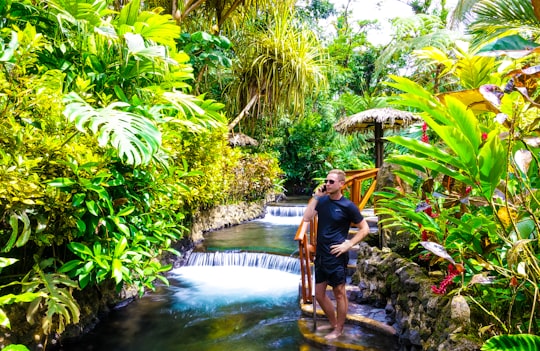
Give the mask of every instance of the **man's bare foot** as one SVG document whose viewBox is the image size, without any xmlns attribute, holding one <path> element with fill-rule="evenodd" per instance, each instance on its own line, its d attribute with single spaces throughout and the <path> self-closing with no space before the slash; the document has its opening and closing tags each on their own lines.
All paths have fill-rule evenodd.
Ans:
<svg viewBox="0 0 540 351">
<path fill-rule="evenodd" d="M 317 325 L 317 326 L 316 330 L 319 331 L 325 331 L 334 329 L 336 327 L 334 327 L 329 324 L 324 324 L 320 325 Z"/>
<path fill-rule="evenodd" d="M 325 339 L 328 340 L 333 340 L 338 338 L 342 335 L 343 331 L 340 331 L 336 329 L 334 329 L 331 333 L 325 336 Z"/>
</svg>

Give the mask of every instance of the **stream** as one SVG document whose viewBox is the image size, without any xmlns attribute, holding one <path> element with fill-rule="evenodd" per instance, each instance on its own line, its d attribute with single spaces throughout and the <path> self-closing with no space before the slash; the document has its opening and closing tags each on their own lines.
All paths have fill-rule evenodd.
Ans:
<svg viewBox="0 0 540 351">
<path fill-rule="evenodd" d="M 155 292 L 149 293 L 125 307 L 114 310 L 91 332 L 75 342 L 62 345 L 61 350 L 69 351 L 245 351 L 285 350 L 308 351 L 339 350 L 334 347 L 313 344 L 304 339 L 299 330 L 298 321 L 302 316 L 299 306 L 299 263 L 297 257 L 297 243 L 293 240 L 303 212 L 303 206 L 270 208 L 265 217 L 236 226 L 222 229 L 206 234 L 204 243 L 190 257 L 187 265 L 173 269 L 168 275 L 170 286 L 159 285 Z M 369 351 L 393 351 L 399 349 L 392 338 L 355 326 L 355 333 Z"/>
</svg>

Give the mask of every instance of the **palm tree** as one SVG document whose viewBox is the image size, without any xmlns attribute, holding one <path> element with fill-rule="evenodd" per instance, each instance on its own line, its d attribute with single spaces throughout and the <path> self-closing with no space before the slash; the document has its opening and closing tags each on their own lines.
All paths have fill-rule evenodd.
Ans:
<svg viewBox="0 0 540 351">
<path fill-rule="evenodd" d="M 163 8 L 176 19 L 178 24 L 185 28 L 197 23 L 197 27 L 191 27 L 195 30 L 203 29 L 208 30 L 212 29 L 214 33 L 219 32 L 226 21 L 234 21 L 234 19 L 239 13 L 253 9 L 265 8 L 275 0 L 183 0 L 179 1 L 173 0 L 149 0 L 144 2 L 147 8 Z"/>
<path fill-rule="evenodd" d="M 418 14 L 409 18 L 401 18 L 395 19 L 393 23 L 394 33 L 392 40 L 382 52 L 376 63 L 377 73 L 385 69 L 408 76 L 414 76 L 414 80 L 423 84 L 432 84 L 435 90 L 440 89 L 439 75 L 444 68 L 443 66 L 425 67 L 418 62 L 413 54 L 415 50 L 419 50 L 428 47 L 433 47 L 443 52 L 451 51 L 460 35 L 446 29 L 445 24 L 438 16 L 422 14 Z"/>
<path fill-rule="evenodd" d="M 326 84 L 326 78 L 324 73 L 325 61 L 324 52 L 317 38 L 311 30 L 295 25 L 293 10 L 284 3 L 268 11 L 264 19 L 256 18 L 245 24 L 245 29 L 231 39 L 236 42 L 235 48 L 237 56 L 237 61 L 233 68 L 235 80 L 231 85 L 227 93 L 234 102 L 233 111 L 237 111 L 236 117 L 229 125 L 230 131 L 249 113 L 253 118 L 262 115 L 272 116 L 270 120 L 275 120 L 280 111 L 294 115 L 302 112 L 304 108 L 306 99 L 315 92 L 321 90 Z"/>
</svg>

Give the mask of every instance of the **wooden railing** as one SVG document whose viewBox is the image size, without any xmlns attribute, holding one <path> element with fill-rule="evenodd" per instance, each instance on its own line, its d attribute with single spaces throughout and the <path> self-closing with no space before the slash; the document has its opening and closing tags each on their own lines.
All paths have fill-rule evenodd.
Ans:
<svg viewBox="0 0 540 351">
<path fill-rule="evenodd" d="M 309 222 L 301 222 L 297 230 L 294 240 L 298 241 L 301 276 L 301 296 L 303 303 L 313 303 L 313 296 L 314 286 L 312 269 L 316 248 L 317 224 L 318 226 L 317 215 Z M 377 169 L 350 171 L 346 172 L 347 178 L 342 190 L 358 207 L 361 211 L 365 207 L 375 190 L 378 168 Z M 364 190 L 364 182 L 369 183 Z"/>
</svg>

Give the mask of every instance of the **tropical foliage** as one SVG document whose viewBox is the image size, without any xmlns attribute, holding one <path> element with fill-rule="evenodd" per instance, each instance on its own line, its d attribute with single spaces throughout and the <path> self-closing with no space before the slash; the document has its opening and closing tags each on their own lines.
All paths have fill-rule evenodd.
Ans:
<svg viewBox="0 0 540 351">
<path fill-rule="evenodd" d="M 398 106 L 422 113 L 426 124 L 415 136 L 390 136 L 389 161 L 401 166 L 398 174 L 412 192 L 389 190 L 381 192 L 380 209 L 400 231 L 413 234 L 410 248 L 419 264 L 450 271 L 433 293 L 462 294 L 474 308 L 474 319 L 483 340 L 501 333 L 483 346 L 486 350 L 538 343 L 534 336 L 513 334 L 538 333 L 538 278 L 540 274 L 538 247 L 538 121 L 536 43 L 532 41 L 539 29 L 536 2 L 503 0 L 459 1 L 460 14 L 475 12 L 466 22 L 473 39 L 447 31 L 445 0 L 430 14 L 430 1 L 411 2 L 417 16 L 393 21 L 393 45 L 376 46 L 368 42 L 367 31 L 377 25 L 374 21 L 362 21 L 354 31 L 348 11 L 340 13 L 324 43 L 307 26 L 333 12 L 328 1 L 311 1 L 297 13 L 293 1 L 73 1 L 55 0 L 43 1 L 0 1 L 0 183 L 0 280 L 0 326 L 10 328 L 10 315 L 17 305 L 25 306 L 27 320 L 46 347 L 49 336 L 80 320 L 81 307 L 73 295 L 110 284 L 120 289 L 129 284 L 142 293 L 164 278 L 169 265 L 160 259 L 165 254 L 177 254 L 177 243 L 187 232 L 193 212 L 219 204 L 260 199 L 271 191 L 310 192 L 314 182 L 330 168 L 371 168 L 373 163 L 369 135 L 344 136 L 336 134 L 332 126 L 339 118 L 371 108 L 386 106 L 398 95 Z M 260 141 L 259 152 L 228 146 L 227 133 L 232 130 L 246 132 Z M 484 43 L 505 36 L 489 49 Z M 26 349 L 21 345 L 9 345 L 7 349 Z M 393 73 L 390 84 L 380 84 Z"/>
<path fill-rule="evenodd" d="M 389 161 L 403 167 L 396 173 L 412 190 L 405 193 L 392 190 L 379 194 L 385 198 L 378 203 L 381 212 L 389 216 L 385 223 L 413 235 L 410 248 L 417 254 L 417 261 L 427 260 L 429 266 L 448 267 L 449 277 L 439 287 L 433 286 L 433 292 L 443 294 L 454 283 L 451 294 L 463 294 L 474 307 L 478 329 L 485 335 L 524 333 L 536 334 L 539 330 L 538 285 L 540 266 L 538 239 L 538 205 L 536 193 L 538 186 L 538 163 L 535 156 L 538 152 L 537 125 L 538 106 L 529 96 L 536 96 L 536 84 L 529 84 L 538 67 L 521 70 L 501 70 L 501 77 L 495 70 L 493 79 L 483 81 L 506 81 L 504 88 L 478 80 L 478 85 L 464 93 L 434 95 L 423 87 L 409 80 L 395 76 L 390 85 L 402 92 L 399 103 L 422 112 L 422 116 L 432 136 L 421 140 L 396 136 L 387 138 L 392 142 L 407 148 L 410 153 L 391 157 Z M 430 250 L 430 243 L 440 244 L 443 250 Z M 475 103 L 469 104 L 471 96 L 481 97 Z M 505 342 L 518 343 L 519 339 L 507 338 Z M 486 349 L 493 347 L 494 341 Z"/>
<path fill-rule="evenodd" d="M 11 314 L 21 310 L 12 306 L 25 305 L 27 325 L 15 331 L 39 336 L 28 343 L 41 343 L 46 347 L 50 335 L 62 333 L 67 325 L 79 323 L 82 308 L 74 297 L 75 290 L 99 288 L 112 282 L 119 291 L 125 286 L 136 287 L 140 293 L 153 288 L 156 281 L 167 283 L 164 273 L 171 267 L 162 260 L 165 254 L 178 254 L 175 245 L 187 232 L 191 215 L 197 210 L 228 202 L 261 199 L 275 189 L 279 190 L 281 171 L 275 158 L 265 154 L 253 154 L 229 148 L 227 138 L 227 120 L 220 102 L 192 93 L 193 71 L 188 54 L 181 50 L 180 30 L 171 16 L 140 8 L 140 2 L 132 1 L 117 12 L 111 10 L 107 1 L 79 2 L 46 1 L 41 3 L 8 1 L 1 4 L 0 43 L 0 172 L 0 230 L 1 270 L 0 325 L 10 329 Z M 235 182 L 236 177 L 248 177 L 248 184 Z M 223 59 L 215 64 L 228 64 Z"/>
</svg>

